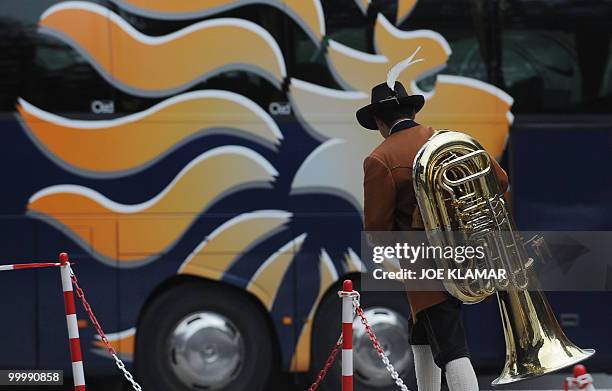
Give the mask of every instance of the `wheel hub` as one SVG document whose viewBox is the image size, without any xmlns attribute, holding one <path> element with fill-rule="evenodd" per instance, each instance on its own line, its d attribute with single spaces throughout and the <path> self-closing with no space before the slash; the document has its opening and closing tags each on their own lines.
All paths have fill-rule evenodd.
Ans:
<svg viewBox="0 0 612 391">
<path fill-rule="evenodd" d="M 169 337 L 169 359 L 173 372 L 182 383 L 193 390 L 219 390 L 237 378 L 243 363 L 245 352 L 245 346 L 244 341 L 239 331 L 231 321 L 222 315 L 214 312 L 198 312 L 189 315 L 177 323 Z"/>
<path fill-rule="evenodd" d="M 400 376 L 408 372 L 409 368 L 413 365 L 410 345 L 408 339 L 408 321 L 402 315 L 391 309 L 380 307 L 371 307 L 363 311 L 376 335 L 386 355 Z M 353 344 L 354 348 L 354 373 L 356 378 L 364 384 L 375 387 L 386 387 L 391 386 L 395 383 L 374 349 L 367 333 L 358 318 L 354 322 Z"/>
</svg>

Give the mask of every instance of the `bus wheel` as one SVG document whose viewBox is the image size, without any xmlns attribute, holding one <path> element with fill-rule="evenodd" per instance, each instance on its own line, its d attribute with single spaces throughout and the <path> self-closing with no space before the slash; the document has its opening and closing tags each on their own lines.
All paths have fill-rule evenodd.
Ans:
<svg viewBox="0 0 612 391">
<path fill-rule="evenodd" d="M 264 317 L 250 298 L 235 291 L 213 283 L 202 282 L 180 285 L 160 295 L 148 307 L 139 322 L 136 341 L 135 367 L 143 389 L 155 391 L 187 391 L 204 390 L 217 391 L 263 390 L 272 369 L 273 353 L 270 331 Z"/>
<path fill-rule="evenodd" d="M 361 305 L 368 320 L 387 355 L 409 389 L 417 389 L 412 351 L 408 338 L 409 307 L 404 292 L 367 292 L 362 298 Z M 354 389 L 372 391 L 388 390 L 396 387 L 393 380 L 373 348 L 370 340 L 359 319 L 355 319 L 353 329 L 353 361 Z M 323 367 L 332 347 L 337 341 L 340 330 L 341 314 L 341 306 L 335 291 L 323 300 L 316 317 L 313 331 L 312 354 L 310 377 L 315 379 L 318 371 Z M 340 363 L 336 362 L 322 383 L 320 389 L 326 391 L 339 390 L 341 386 L 341 368 Z"/>
</svg>

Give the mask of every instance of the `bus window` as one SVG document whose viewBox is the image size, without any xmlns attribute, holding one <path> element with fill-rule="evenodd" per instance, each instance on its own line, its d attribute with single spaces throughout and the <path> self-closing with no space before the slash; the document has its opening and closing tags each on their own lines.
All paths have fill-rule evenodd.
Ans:
<svg viewBox="0 0 612 391">
<path fill-rule="evenodd" d="M 34 55 L 33 40 L 32 32 L 27 30 L 24 25 L 16 20 L 4 17 L 0 19 L 0 72 L 3 76 L 0 82 L 0 111 L 7 112 L 14 110 L 17 97 L 26 79 L 25 75 L 23 71 L 32 61 Z"/>
<path fill-rule="evenodd" d="M 611 107 L 609 87 L 605 87 L 610 78 L 610 40 L 612 29 L 609 20 L 612 14 L 612 2 L 591 2 L 587 8 L 568 1 L 534 0 L 517 0 L 506 2 L 499 7 L 503 17 L 502 61 L 501 68 L 503 74 L 506 91 L 515 98 L 514 112 L 519 114 L 588 113 L 609 113 Z"/>
<path fill-rule="evenodd" d="M 98 117 L 105 114 L 112 114 L 112 90 L 99 72 L 85 59 L 76 46 L 72 46 L 60 38 L 56 29 L 51 26 L 38 26 L 43 12 L 56 2 L 50 1 L 45 2 L 28 2 L 28 6 L 17 6 L 9 2 L 3 2 L 0 7 L 0 69 L 4 75 L 0 92 L 0 109 L 10 111 L 14 109 L 18 96 L 44 111 L 76 118 Z M 86 25 L 80 30 L 84 35 L 97 36 L 100 32 Z M 108 56 L 108 52 L 102 48 L 100 52 L 103 57 Z"/>
<path fill-rule="evenodd" d="M 316 26 L 310 26 L 311 30 L 323 28 L 325 34 L 322 38 L 318 37 L 294 19 L 288 20 L 287 28 L 289 40 L 287 48 L 289 56 L 289 71 L 291 77 L 329 88 L 342 89 L 332 74 L 326 61 L 327 46 L 331 39 L 356 50 L 368 52 L 366 29 L 366 19 L 353 0 L 339 0 L 331 2 L 322 2 L 325 25 L 320 28 Z"/>
<path fill-rule="evenodd" d="M 581 73 L 576 54 L 574 50 L 575 44 L 572 35 L 564 32 L 528 31 L 517 30 L 504 32 L 503 71 L 507 90 L 515 97 L 516 103 L 514 107 L 517 112 L 557 112 L 571 106 L 577 105 L 580 101 L 581 81 L 577 76 Z"/>
<path fill-rule="evenodd" d="M 608 49 L 608 61 L 605 70 L 604 80 L 603 80 L 600 91 L 598 96 L 602 101 L 602 103 L 608 107 L 612 107 L 612 39 L 610 45 Z"/>
<path fill-rule="evenodd" d="M 445 1 L 439 0 L 418 2 L 413 11 L 405 18 L 400 27 L 405 30 L 427 29 L 440 33 L 449 44 L 452 52 L 444 69 L 439 70 L 439 73 L 469 77 L 490 83 L 485 60 L 487 53 L 485 48 L 488 41 L 484 41 L 485 36 L 484 31 L 486 25 L 482 23 L 486 20 L 486 10 L 476 6 L 474 1 L 466 0 Z M 418 81 L 419 87 L 426 91 L 433 90 L 435 81 L 435 74 Z M 484 32 L 479 36 L 478 31 Z"/>
</svg>

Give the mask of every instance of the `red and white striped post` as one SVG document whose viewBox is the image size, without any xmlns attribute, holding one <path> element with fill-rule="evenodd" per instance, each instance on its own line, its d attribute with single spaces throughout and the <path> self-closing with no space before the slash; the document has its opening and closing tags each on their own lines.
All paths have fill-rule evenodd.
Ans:
<svg viewBox="0 0 612 391">
<path fill-rule="evenodd" d="M 59 256 L 63 292 L 69 340 L 70 351 L 72 364 L 72 369 L 74 380 L 74 391 L 86 391 L 84 370 L 80 342 L 74 295 L 70 267 L 69 258 L 67 253 L 61 253 Z"/>
<path fill-rule="evenodd" d="M 593 380 L 592 376 L 588 373 L 584 365 L 579 364 L 574 366 L 573 371 L 573 377 L 567 377 L 564 382 L 564 391 L 574 390 L 591 391 L 595 391 L 595 388 L 593 384 Z"/>
<path fill-rule="evenodd" d="M 346 279 L 343 284 L 343 291 L 341 292 L 342 302 L 342 385 L 342 391 L 353 391 L 353 316 L 353 288 L 352 281 Z"/>
</svg>

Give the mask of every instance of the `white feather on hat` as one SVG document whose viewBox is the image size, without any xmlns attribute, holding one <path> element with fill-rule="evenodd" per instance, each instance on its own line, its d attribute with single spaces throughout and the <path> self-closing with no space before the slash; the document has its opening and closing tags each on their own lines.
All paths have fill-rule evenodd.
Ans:
<svg viewBox="0 0 612 391">
<path fill-rule="evenodd" d="M 389 88 L 393 91 L 395 90 L 395 83 L 400 74 L 406 69 L 412 65 L 419 62 L 423 61 L 425 60 L 421 58 L 413 61 L 413 59 L 420 50 L 422 46 L 419 46 L 413 53 L 412 55 L 398 63 L 389 70 L 387 77 L 387 84 Z"/>
</svg>

